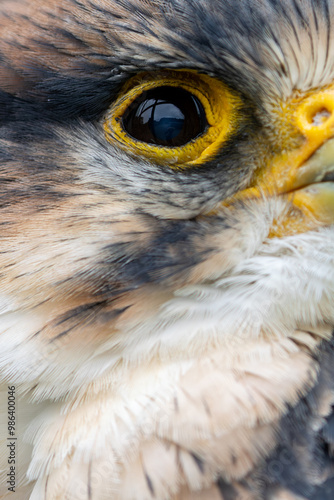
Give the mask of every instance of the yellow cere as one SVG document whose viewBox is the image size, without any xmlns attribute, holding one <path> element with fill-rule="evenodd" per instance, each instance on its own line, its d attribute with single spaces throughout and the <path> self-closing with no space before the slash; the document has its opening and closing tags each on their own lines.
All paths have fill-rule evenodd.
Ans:
<svg viewBox="0 0 334 500">
<path fill-rule="evenodd" d="M 291 146 L 269 157 L 267 163 L 260 171 L 255 173 L 251 186 L 224 201 L 224 206 L 230 206 L 239 200 L 281 195 L 286 197 L 290 204 L 290 209 L 282 220 L 276 222 L 273 227 L 270 236 L 280 237 L 303 232 L 316 228 L 322 225 L 329 225 L 334 223 L 334 182 L 323 182 L 324 175 L 333 171 L 334 135 L 334 85 L 321 89 L 317 89 L 302 93 L 288 101 L 277 124 L 277 132 L 281 138 L 288 129 L 291 139 Z M 299 137 L 299 141 L 293 144 L 293 137 Z"/>
<path fill-rule="evenodd" d="M 150 73 L 141 73 L 130 79 L 122 90 L 118 98 L 109 110 L 104 120 L 104 129 L 107 140 L 112 144 L 138 156 L 142 156 L 159 164 L 177 168 L 185 168 L 200 165 L 214 156 L 237 128 L 239 121 L 239 113 L 242 103 L 241 99 L 220 81 L 212 77 L 189 70 L 167 70 L 162 72 Z M 124 129 L 122 123 L 122 117 L 132 103 L 144 92 L 162 86 L 177 87 L 185 90 L 197 97 L 203 107 L 208 125 L 206 129 L 201 135 L 181 146 L 175 147 L 150 144 L 131 137 Z"/>
</svg>

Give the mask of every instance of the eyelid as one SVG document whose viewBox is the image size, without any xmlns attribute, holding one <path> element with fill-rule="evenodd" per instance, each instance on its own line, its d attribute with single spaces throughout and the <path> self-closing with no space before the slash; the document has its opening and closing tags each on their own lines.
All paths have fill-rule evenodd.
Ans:
<svg viewBox="0 0 334 500">
<path fill-rule="evenodd" d="M 104 126 L 105 135 L 108 142 L 137 156 L 142 156 L 161 165 L 168 165 L 173 168 L 185 168 L 200 165 L 216 155 L 222 146 L 230 137 L 238 126 L 242 100 L 219 80 L 210 76 L 193 71 L 185 70 L 168 70 L 156 73 L 143 73 L 135 76 L 126 84 L 118 98 L 108 111 L 105 117 Z M 181 88 L 196 96 L 200 101 L 204 109 L 208 126 L 206 131 L 195 139 L 182 146 L 172 147 L 158 146 L 137 140 L 127 134 L 122 125 L 122 117 L 134 101 L 144 92 L 161 86 L 165 86 Z"/>
</svg>

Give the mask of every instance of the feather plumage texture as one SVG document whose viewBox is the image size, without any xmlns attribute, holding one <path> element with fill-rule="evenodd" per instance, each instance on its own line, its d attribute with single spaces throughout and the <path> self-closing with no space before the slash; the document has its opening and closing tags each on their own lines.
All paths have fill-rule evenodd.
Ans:
<svg viewBox="0 0 334 500">
<path fill-rule="evenodd" d="M 271 236 L 271 229 L 287 216 L 292 205 L 287 196 L 270 196 L 265 191 L 260 199 L 223 206 L 221 201 L 249 186 L 256 172 L 278 152 L 293 149 L 301 138 L 291 137 L 294 124 L 285 124 L 280 112 L 286 103 L 334 81 L 333 0 L 285 0 L 120 0 L 3 0 L 0 5 L 0 213 L 1 235 L 0 266 L 0 368 L 1 380 L 0 461 L 1 499 L 29 500 L 302 500 L 328 500 L 333 497 L 334 313 L 334 226 L 317 226 L 307 232 L 279 238 Z M 217 77 L 241 96 L 244 117 L 238 130 L 216 156 L 193 170 L 173 169 L 130 154 L 107 142 L 103 133 L 103 117 L 125 83 L 136 73 L 188 68 Z M 18 425 L 17 492 L 7 491 L 6 402 L 8 385 L 16 385 Z"/>
</svg>

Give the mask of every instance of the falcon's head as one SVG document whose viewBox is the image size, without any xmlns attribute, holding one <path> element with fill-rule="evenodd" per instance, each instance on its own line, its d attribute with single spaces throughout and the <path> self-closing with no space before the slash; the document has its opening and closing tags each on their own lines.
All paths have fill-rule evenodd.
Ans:
<svg viewBox="0 0 334 500">
<path fill-rule="evenodd" d="M 334 399 L 333 347 L 331 341 L 334 319 L 334 0 L 2 0 L 0 6 L 0 235 L 0 366 L 6 400 L 8 386 L 15 386 L 18 408 L 18 490 L 24 500 L 66 500 L 277 499 L 288 489 L 293 498 L 309 498 L 334 467 L 327 452 L 332 449 L 328 420 Z M 1 469 L 7 473 L 7 450 L 3 445 Z"/>
</svg>

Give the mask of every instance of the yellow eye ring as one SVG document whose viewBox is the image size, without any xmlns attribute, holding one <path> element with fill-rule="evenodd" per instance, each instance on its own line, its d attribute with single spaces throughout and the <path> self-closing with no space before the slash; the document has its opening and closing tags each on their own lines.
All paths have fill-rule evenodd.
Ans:
<svg viewBox="0 0 334 500">
<path fill-rule="evenodd" d="M 104 129 L 107 141 L 137 156 L 142 156 L 159 164 L 177 168 L 184 168 L 199 165 L 212 158 L 217 154 L 224 142 L 228 140 L 236 129 L 239 122 L 239 113 L 242 103 L 241 99 L 220 81 L 207 75 L 188 70 L 168 70 L 157 73 L 142 73 L 129 80 L 116 101 L 108 111 L 104 123 Z M 197 98 L 203 107 L 208 125 L 202 133 L 182 146 L 162 146 L 135 139 L 124 129 L 123 118 L 129 108 L 140 95 L 158 87 L 173 87 L 185 90 Z"/>
</svg>

